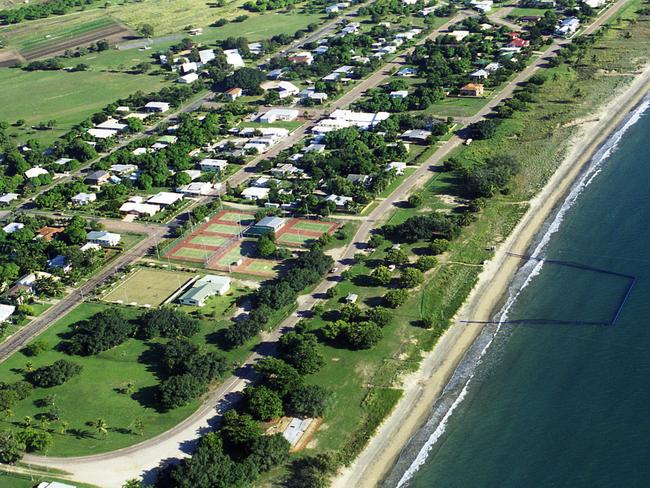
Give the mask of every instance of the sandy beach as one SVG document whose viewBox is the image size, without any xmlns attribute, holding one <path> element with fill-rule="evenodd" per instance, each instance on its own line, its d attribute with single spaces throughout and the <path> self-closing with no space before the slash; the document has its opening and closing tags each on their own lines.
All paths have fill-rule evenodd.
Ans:
<svg viewBox="0 0 650 488">
<path fill-rule="evenodd" d="M 547 219 L 569 191 L 573 183 L 594 154 L 650 89 L 650 66 L 647 67 L 635 77 L 625 90 L 590 116 L 570 142 L 563 162 L 536 197 L 531 200 L 529 209 L 510 235 L 498 248 L 493 258 L 485 266 L 474 289 L 459 312 L 454 323 L 440 339 L 432 351 L 424 358 L 418 371 L 405 377 L 402 384 L 404 395 L 392 413 L 384 422 L 354 463 L 339 474 L 331 485 L 336 488 L 367 488 L 377 486 L 393 465 L 401 450 L 412 436 L 426 421 L 435 402 L 440 396 L 456 368 L 480 332 L 480 326 L 460 323 L 462 319 L 489 320 L 502 304 L 510 283 L 522 261 L 508 257 L 507 252 L 524 253 L 529 247 Z"/>
</svg>

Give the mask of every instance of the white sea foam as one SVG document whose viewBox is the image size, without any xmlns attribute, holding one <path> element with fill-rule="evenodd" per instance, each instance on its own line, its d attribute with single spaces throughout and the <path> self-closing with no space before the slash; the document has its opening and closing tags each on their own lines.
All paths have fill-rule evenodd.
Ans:
<svg viewBox="0 0 650 488">
<path fill-rule="evenodd" d="M 503 323 L 508 319 L 508 315 L 512 307 L 521 293 L 541 271 L 546 261 L 542 258 L 528 261 L 519 271 L 509 292 L 509 297 L 497 315 L 497 326 L 479 353 L 470 358 L 471 364 L 461 364 L 452 377 L 450 384 L 460 381 L 465 377 L 465 382 L 460 392 L 453 402 L 446 410 L 434 429 L 419 450 L 415 458 L 404 472 L 395 487 L 400 488 L 406 485 L 426 461 L 431 450 L 444 433 L 449 420 L 454 412 L 467 395 L 469 386 L 474 376 L 474 372 L 493 342 Z M 568 210 L 572 208 L 580 195 L 594 180 L 601 171 L 603 164 L 616 149 L 621 139 L 630 128 L 638 122 L 650 106 L 650 93 L 644 100 L 630 115 L 625 122 L 594 155 L 589 165 L 578 181 L 573 186 L 570 192 L 548 226 L 531 254 L 536 257 L 541 257 L 552 236 L 559 230 Z"/>
</svg>

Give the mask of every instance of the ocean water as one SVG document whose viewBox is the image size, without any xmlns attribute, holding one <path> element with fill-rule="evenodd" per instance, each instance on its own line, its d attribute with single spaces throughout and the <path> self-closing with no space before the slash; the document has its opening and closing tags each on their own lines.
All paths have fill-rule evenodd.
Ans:
<svg viewBox="0 0 650 488">
<path fill-rule="evenodd" d="M 385 487 L 562 487 L 581 488 L 650 486 L 650 112 L 647 98 L 596 156 L 555 217 L 548 222 L 530 253 L 548 261 L 527 260 L 510 289 L 510 298 L 498 316 L 503 320 L 516 321 L 537 320 L 531 323 L 508 323 L 487 327 L 454 376 L 443 397 L 433 409 L 430 421 L 413 439 L 384 483 Z M 634 285 L 626 298 L 632 279 L 622 275 L 634 276 Z M 615 325 L 597 325 L 610 323 L 618 313 Z"/>
</svg>

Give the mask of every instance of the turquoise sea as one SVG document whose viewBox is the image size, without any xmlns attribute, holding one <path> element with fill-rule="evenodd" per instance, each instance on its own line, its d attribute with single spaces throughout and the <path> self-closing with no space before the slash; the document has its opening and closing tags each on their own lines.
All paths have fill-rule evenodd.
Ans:
<svg viewBox="0 0 650 488">
<path fill-rule="evenodd" d="M 535 256 L 584 265 L 577 267 L 554 262 L 527 261 L 514 281 L 507 303 L 496 318 L 512 321 L 536 319 L 540 322 L 488 326 L 457 371 L 426 426 L 411 440 L 384 485 L 417 488 L 442 487 L 562 487 L 581 488 L 650 486 L 650 113 L 648 97 L 596 156 L 556 215 L 549 221 L 530 252 Z M 636 281 L 614 325 L 591 325 L 583 322 L 611 322 L 623 301 L 631 279 L 594 270 L 595 268 L 636 277 Z"/>
</svg>

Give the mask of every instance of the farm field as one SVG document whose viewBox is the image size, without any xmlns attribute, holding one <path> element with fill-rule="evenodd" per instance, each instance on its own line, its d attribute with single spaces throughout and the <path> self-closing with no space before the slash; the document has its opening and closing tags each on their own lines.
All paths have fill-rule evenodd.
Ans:
<svg viewBox="0 0 650 488">
<path fill-rule="evenodd" d="M 189 281 L 193 276 L 193 274 L 176 271 L 144 268 L 139 268 L 133 273 L 128 276 L 113 290 L 102 297 L 103 301 L 130 304 L 136 304 L 140 306 L 148 305 L 154 307 L 160 305 L 166 300 L 178 289 Z"/>
<path fill-rule="evenodd" d="M 37 338 L 47 344 L 47 350 L 35 357 L 27 357 L 18 351 L 0 366 L 0 381 L 14 382 L 22 379 L 26 363 L 31 362 L 31 367 L 36 368 L 51 364 L 58 359 L 68 359 L 84 367 L 82 373 L 62 385 L 45 389 L 36 388 L 29 397 L 14 406 L 12 417 L 5 417 L 0 422 L 2 428 L 17 428 L 26 416 L 35 418 L 52 407 L 40 407 L 38 400 L 50 395 L 55 396 L 55 405 L 60 411 L 60 421 L 50 422 L 47 427 L 53 430 L 54 444 L 46 454 L 56 456 L 86 455 L 114 450 L 134 444 L 168 430 L 192 413 L 201 402 L 197 399 L 189 405 L 166 412 L 158 411 L 155 399 L 159 379 L 156 365 L 150 349 L 157 341 L 145 341 L 131 339 L 114 348 L 94 356 L 70 356 L 55 347 L 68 336 L 71 324 L 87 319 L 109 306 L 101 303 L 84 303 Z M 201 331 L 190 340 L 210 350 L 218 350 L 216 332 L 229 324 L 225 314 L 201 321 Z M 223 353 L 229 362 L 237 363 L 242 361 L 257 341 L 253 340 L 241 348 Z M 101 417 L 109 427 L 106 436 L 101 436 L 85 423 Z M 226 296 L 220 306 L 222 311 L 228 309 L 238 295 L 234 293 Z M 136 418 L 144 423 L 143 436 L 131 433 Z M 122 308 L 129 318 L 135 319 L 142 311 L 132 308 Z M 121 389 L 129 382 L 134 385 L 133 393 L 120 393 Z M 67 422 L 67 427 L 63 434 L 61 422 Z M 33 428 L 42 428 L 36 420 Z"/>
<path fill-rule="evenodd" d="M 153 90 L 161 88 L 165 82 L 161 79 L 147 75 L 134 75 L 118 73 L 106 73 L 89 71 L 71 73 L 60 71 L 41 71 L 27 72 L 16 69 L 0 68 L 0 105 L 2 109 L 2 119 L 12 123 L 19 119 L 25 120 L 25 126 L 20 128 L 9 127 L 8 134 L 24 139 L 32 138 L 44 143 L 49 143 L 69 130 L 73 126 L 115 100 L 143 89 Z M 54 130 L 42 131 L 29 129 L 31 126 L 54 119 L 56 123 Z"/>
</svg>

